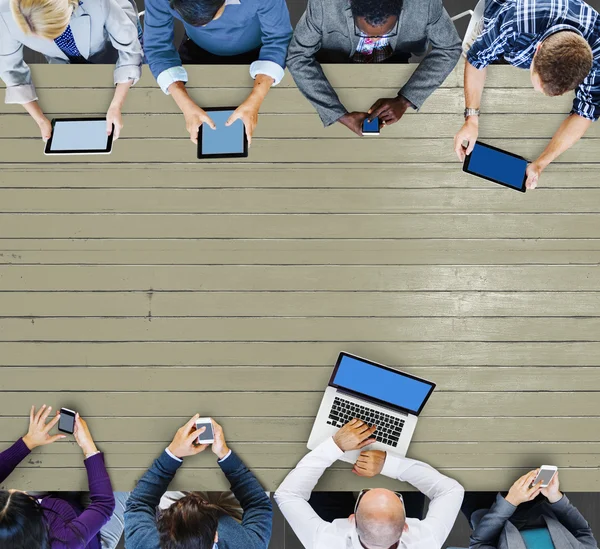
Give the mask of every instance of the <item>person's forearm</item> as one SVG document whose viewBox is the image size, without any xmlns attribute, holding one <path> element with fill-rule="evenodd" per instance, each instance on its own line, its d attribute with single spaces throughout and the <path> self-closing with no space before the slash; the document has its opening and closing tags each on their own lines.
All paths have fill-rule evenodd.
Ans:
<svg viewBox="0 0 600 549">
<path fill-rule="evenodd" d="M 42 110 L 37 101 L 31 101 L 31 102 L 23 104 L 23 106 L 26 110 L 32 117 L 35 121 L 39 123 L 40 121 L 45 119 L 45 116 Z"/>
<path fill-rule="evenodd" d="M 480 108 L 482 96 L 486 78 L 487 71 L 487 67 L 480 70 L 475 68 L 467 61 L 465 61 L 464 82 L 465 108 L 479 109 Z"/>
<path fill-rule="evenodd" d="M 128 92 L 132 85 L 133 81 L 132 79 L 127 82 L 123 83 L 119 83 L 116 85 L 115 92 L 112 99 L 111 106 L 115 106 L 122 109 L 124 103 Z"/>
<path fill-rule="evenodd" d="M 171 95 L 182 112 L 184 112 L 189 107 L 195 105 L 194 101 L 189 96 L 184 82 L 178 81 L 170 85 L 168 89 L 169 94 Z"/>
<path fill-rule="evenodd" d="M 261 105 L 273 84 L 274 82 L 273 78 L 264 74 L 258 74 L 255 79 L 253 89 L 249 96 L 247 100 L 257 103 L 258 107 Z"/>
<path fill-rule="evenodd" d="M 561 125 L 552 138 L 550 142 L 544 151 L 535 162 L 541 169 L 544 169 L 559 156 L 575 144 L 586 132 L 593 122 L 576 114 L 571 114 Z"/>
</svg>

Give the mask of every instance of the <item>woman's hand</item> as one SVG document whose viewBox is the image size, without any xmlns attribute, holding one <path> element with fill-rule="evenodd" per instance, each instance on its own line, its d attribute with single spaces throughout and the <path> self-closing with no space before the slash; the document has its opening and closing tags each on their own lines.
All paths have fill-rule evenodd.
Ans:
<svg viewBox="0 0 600 549">
<path fill-rule="evenodd" d="M 112 103 L 107 112 L 107 128 L 106 126 L 107 135 L 111 135 L 113 132 L 113 142 L 117 140 L 120 136 L 120 133 L 123 127 L 121 108 L 119 105 L 112 105 Z"/>
<path fill-rule="evenodd" d="M 50 121 L 44 115 L 42 118 L 36 121 L 40 129 L 41 136 L 44 142 L 47 142 L 50 138 L 52 134 L 52 126 Z"/>
<path fill-rule="evenodd" d="M 540 480 L 537 484 L 533 485 L 534 482 L 538 474 L 539 470 L 534 470 L 519 478 L 510 489 L 505 499 L 514 506 L 517 507 L 521 504 L 533 500 L 540 493 L 542 481 Z"/>
<path fill-rule="evenodd" d="M 97 448 L 93 440 L 86 422 L 76 413 L 74 436 L 77 443 L 81 448 L 86 456 L 98 452 Z"/>
<path fill-rule="evenodd" d="M 36 414 L 35 406 L 31 406 L 30 415 L 30 423 L 28 433 L 23 437 L 23 441 L 30 451 L 37 447 L 50 444 L 60 439 L 67 438 L 60 434 L 52 436 L 49 435 L 49 431 L 58 423 L 60 416 L 58 412 L 50 422 L 45 424 L 52 410 L 52 407 L 48 407 L 44 404 Z"/>
</svg>

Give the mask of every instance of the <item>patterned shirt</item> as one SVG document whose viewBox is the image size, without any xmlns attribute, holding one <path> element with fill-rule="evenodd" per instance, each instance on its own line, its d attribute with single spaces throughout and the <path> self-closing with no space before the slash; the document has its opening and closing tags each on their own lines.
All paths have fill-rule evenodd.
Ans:
<svg viewBox="0 0 600 549">
<path fill-rule="evenodd" d="M 590 120 L 598 120 L 600 116 L 600 14 L 582 0 L 486 0 L 483 31 L 468 52 L 467 59 L 475 68 L 482 69 L 502 55 L 513 67 L 530 68 L 538 44 L 555 32 L 567 30 L 577 32 L 588 42 L 592 50 L 594 58 L 592 69 L 580 86 L 576 89 L 572 112 Z"/>
<path fill-rule="evenodd" d="M 389 36 L 386 35 L 376 40 L 366 37 L 361 37 L 355 53 L 353 57 L 353 61 L 359 63 L 380 63 L 392 55 L 393 51 L 389 41 Z"/>
<path fill-rule="evenodd" d="M 54 41 L 61 51 L 70 58 L 78 58 L 82 57 L 82 56 L 78 49 L 73 36 L 70 25 L 68 25 L 65 31 L 58 37 Z"/>
</svg>

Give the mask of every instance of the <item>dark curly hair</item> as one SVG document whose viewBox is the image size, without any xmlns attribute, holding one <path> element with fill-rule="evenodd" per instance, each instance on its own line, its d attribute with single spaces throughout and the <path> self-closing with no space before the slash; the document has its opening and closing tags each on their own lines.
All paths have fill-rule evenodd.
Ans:
<svg viewBox="0 0 600 549">
<path fill-rule="evenodd" d="M 376 27 L 382 26 L 391 16 L 398 16 L 402 10 L 403 0 L 351 0 L 351 9 L 354 17 L 363 17 L 369 25 Z"/>
</svg>

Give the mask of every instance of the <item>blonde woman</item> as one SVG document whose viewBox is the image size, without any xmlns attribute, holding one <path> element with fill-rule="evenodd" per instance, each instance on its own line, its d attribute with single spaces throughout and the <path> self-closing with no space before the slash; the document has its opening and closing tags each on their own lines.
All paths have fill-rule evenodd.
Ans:
<svg viewBox="0 0 600 549">
<path fill-rule="evenodd" d="M 140 79 L 143 54 L 138 35 L 139 18 L 134 4 L 126 0 L 0 0 L 0 77 L 6 85 L 5 103 L 22 104 L 38 124 L 43 139 L 48 140 L 51 134 L 51 123 L 40 108 L 28 65 L 23 61 L 24 46 L 45 55 L 49 63 L 116 63 L 114 74 L 115 93 L 107 113 L 107 133 L 111 133 L 114 124 L 114 139 L 118 138 L 123 125 L 121 111 L 128 89 Z"/>
</svg>

